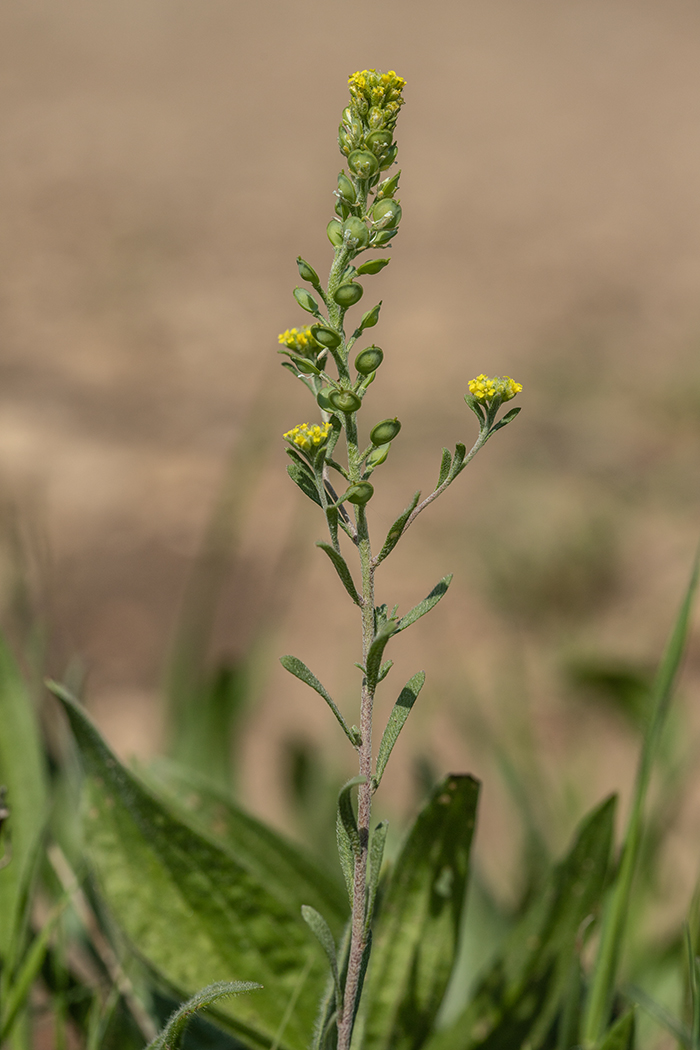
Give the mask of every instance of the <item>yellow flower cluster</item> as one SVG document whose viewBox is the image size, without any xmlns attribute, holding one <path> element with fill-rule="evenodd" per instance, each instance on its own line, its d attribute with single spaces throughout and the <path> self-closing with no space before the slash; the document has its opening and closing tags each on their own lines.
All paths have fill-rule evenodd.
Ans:
<svg viewBox="0 0 700 1050">
<path fill-rule="evenodd" d="M 305 452 L 309 452 L 323 445 L 327 440 L 332 429 L 331 424 L 326 422 L 321 424 L 299 424 L 283 435 L 285 439 Z"/>
<path fill-rule="evenodd" d="M 308 353 L 309 350 L 317 351 L 320 347 L 312 335 L 310 326 L 305 326 L 299 329 L 295 327 L 287 330 L 278 336 L 278 342 L 289 349 L 301 354 Z"/>
<path fill-rule="evenodd" d="M 516 382 L 507 376 L 488 377 L 484 373 L 469 381 L 469 392 L 478 401 L 482 403 L 488 403 L 498 398 L 503 402 L 510 400 L 522 391 L 522 385 Z"/>
<path fill-rule="evenodd" d="M 373 69 L 353 73 L 349 78 L 349 85 L 351 97 L 351 107 L 355 106 L 362 116 L 373 110 L 374 119 L 369 123 L 374 127 L 385 127 L 391 130 L 395 126 L 400 108 L 404 103 L 402 92 L 406 82 L 392 70 L 385 74 Z"/>
</svg>

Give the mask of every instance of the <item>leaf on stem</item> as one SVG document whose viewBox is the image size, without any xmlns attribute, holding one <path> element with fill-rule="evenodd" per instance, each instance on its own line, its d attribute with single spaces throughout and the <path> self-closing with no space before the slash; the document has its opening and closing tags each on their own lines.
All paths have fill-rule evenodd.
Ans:
<svg viewBox="0 0 700 1050">
<path fill-rule="evenodd" d="M 393 747 L 423 686 L 425 679 L 425 672 L 421 671 L 412 677 L 402 690 L 392 710 L 383 734 L 379 749 L 374 780 L 374 784 L 378 787 L 381 780 Z"/>
<path fill-rule="evenodd" d="M 315 502 L 318 506 L 322 506 L 321 500 L 314 479 L 296 461 L 292 461 L 287 467 L 287 473 L 294 482 L 308 498 Z"/>
<path fill-rule="evenodd" d="M 365 936 L 369 933 L 372 922 L 377 891 L 380 877 L 388 826 L 388 821 L 380 821 L 372 831 L 370 842 L 367 881 L 367 907 L 365 927 Z"/>
<path fill-rule="evenodd" d="M 321 696 L 329 706 L 350 741 L 357 747 L 358 741 L 356 736 L 347 724 L 337 706 L 321 683 L 301 660 L 291 655 L 280 656 L 280 662 L 285 669 L 294 676 L 309 686 Z"/>
<path fill-rule="evenodd" d="M 450 452 L 447 448 L 443 448 L 442 455 L 441 464 L 436 488 L 439 488 L 447 478 L 449 474 L 452 457 Z"/>
<path fill-rule="evenodd" d="M 194 1014 L 212 1005 L 219 1000 L 223 998 L 262 988 L 260 984 L 252 982 L 222 982 L 209 985 L 198 992 L 174 1012 L 161 1032 L 148 1046 L 145 1050 L 179 1050 L 187 1025 Z"/>
<path fill-rule="evenodd" d="M 463 468 L 466 454 L 466 446 L 459 442 L 456 446 L 452 466 L 448 475 L 450 482 L 456 478 Z"/>
<path fill-rule="evenodd" d="M 382 664 L 382 658 L 386 645 L 390 639 L 397 631 L 397 621 L 392 618 L 380 623 L 369 649 L 366 663 L 367 673 L 367 686 L 371 693 L 377 686 Z"/>
<path fill-rule="evenodd" d="M 355 858 L 360 850 L 360 840 L 356 817 L 352 802 L 352 792 L 353 788 L 365 783 L 367 779 L 363 776 L 357 776 L 346 783 L 339 793 L 336 823 L 336 829 L 338 852 L 351 906 L 353 899 L 354 872 Z"/>
<path fill-rule="evenodd" d="M 316 546 L 320 548 L 327 554 L 347 592 L 355 604 L 359 606 L 362 604 L 362 600 L 356 588 L 350 571 L 342 555 L 331 546 L 324 542 L 317 542 Z"/>
<path fill-rule="evenodd" d="M 479 783 L 471 777 L 452 775 L 440 783 L 419 815 L 397 860 L 388 882 L 376 922 L 373 958 L 366 991 L 367 1005 L 364 1050 L 406 1050 L 421 1046 L 431 1030 L 446 989 L 456 951 L 466 884 L 479 789 Z M 462 1029 L 462 1045 L 466 1045 L 465 1033 L 469 1029 Z"/>
<path fill-rule="evenodd" d="M 502 419 L 491 428 L 489 436 L 493 435 L 497 431 L 504 427 L 514 420 L 521 410 L 521 407 L 515 407 L 505 414 Z"/>
<path fill-rule="evenodd" d="M 390 671 L 393 666 L 393 660 L 388 660 L 383 663 L 380 669 L 377 679 L 377 684 L 381 683 L 386 677 Z"/>
<path fill-rule="evenodd" d="M 242 996 L 220 1007 L 227 1023 L 247 1046 L 261 1050 L 271 1045 L 285 1015 L 287 1005 L 309 963 L 308 934 L 299 911 L 304 898 L 292 907 L 293 885 L 283 894 L 269 888 L 258 867 L 249 867 L 244 856 L 197 831 L 169 809 L 118 761 L 80 706 L 63 687 L 51 685 L 67 713 L 85 771 L 84 835 L 89 857 L 108 910 L 128 940 L 167 985 L 187 995 L 225 975 L 242 975 L 264 986 L 255 996 Z M 305 1050 L 326 978 L 325 965 L 313 958 L 279 1050 Z"/>
<path fill-rule="evenodd" d="M 597 1046 L 596 1050 L 634 1050 L 635 1038 L 635 1009 L 630 1009 L 613 1024 Z"/>
<path fill-rule="evenodd" d="M 317 910 L 310 906 L 302 905 L 301 912 L 303 918 L 321 945 L 328 959 L 335 987 L 336 1003 L 341 1004 L 342 996 L 339 977 L 336 944 L 332 933 L 325 919 Z"/>
<path fill-rule="evenodd" d="M 420 491 L 415 493 L 409 505 L 396 520 L 388 531 L 386 539 L 379 553 L 374 560 L 375 566 L 382 562 L 394 548 L 400 539 L 409 517 L 417 505 L 421 495 Z"/>
<path fill-rule="evenodd" d="M 442 578 L 439 582 L 426 597 L 405 615 L 399 619 L 397 627 L 397 633 L 404 630 L 430 611 L 441 599 L 445 595 L 453 577 L 452 573 Z"/>
</svg>

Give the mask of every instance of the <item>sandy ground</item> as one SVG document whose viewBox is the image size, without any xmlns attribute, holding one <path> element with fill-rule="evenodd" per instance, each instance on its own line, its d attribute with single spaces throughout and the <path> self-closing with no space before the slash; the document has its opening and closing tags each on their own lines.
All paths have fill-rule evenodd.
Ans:
<svg viewBox="0 0 700 1050">
<path fill-rule="evenodd" d="M 279 742 L 309 732 L 335 757 L 344 754 L 326 710 L 278 669 L 275 654 L 293 651 L 317 669 L 350 712 L 356 624 L 314 543 L 321 526 L 285 477 L 281 433 L 314 410 L 275 357 L 277 332 L 305 320 L 292 298 L 298 252 L 323 271 L 331 259 L 324 233 L 340 161 L 335 139 L 349 72 L 364 67 L 394 68 L 409 82 L 398 131 L 404 216 L 391 267 L 366 289 L 385 303 L 376 338 L 387 354 L 371 405 L 377 419 L 397 413 L 405 423 L 375 502 L 379 534 L 414 491 L 434 480 L 441 446 L 474 434 L 461 396 L 474 373 L 510 373 L 524 384 L 522 418 L 488 447 L 459 485 L 414 529 L 387 568 L 379 597 L 406 609 L 448 571 L 457 573 L 449 600 L 396 648 L 397 678 L 425 666 L 430 684 L 386 790 L 396 810 L 414 804 L 411 755 L 425 754 L 437 768 L 470 768 L 487 778 L 483 824 L 507 837 L 513 830 L 474 711 L 511 747 L 529 710 L 556 812 L 577 813 L 584 802 L 630 782 L 635 741 L 625 726 L 569 698 L 561 670 L 573 653 L 647 665 L 657 659 L 682 591 L 697 538 L 700 418 L 699 7 L 690 0 L 482 0 L 237 3 L 220 0 L 6 0 L 0 12 L 0 203 L 0 480 L 5 521 L 5 618 L 16 617 L 17 575 L 12 521 L 29 553 L 29 577 L 49 632 L 49 668 L 58 676 L 78 657 L 88 671 L 86 701 L 121 754 L 149 755 L 162 744 L 161 680 L 192 564 L 236 448 L 245 440 L 258 451 L 256 482 L 238 489 L 239 551 L 222 584 L 211 658 L 243 652 L 258 637 L 257 704 L 248 716 L 243 761 L 244 798 L 261 813 L 280 820 Z M 686 677 L 686 759 L 696 754 L 700 652 L 694 644 Z M 286 578 L 285 612 L 276 619 L 256 596 L 278 570 Z M 688 802 L 673 834 L 697 842 L 700 808 Z M 672 899 L 690 892 L 674 866 L 666 892 Z M 561 770 L 583 787 L 562 788 Z"/>
</svg>

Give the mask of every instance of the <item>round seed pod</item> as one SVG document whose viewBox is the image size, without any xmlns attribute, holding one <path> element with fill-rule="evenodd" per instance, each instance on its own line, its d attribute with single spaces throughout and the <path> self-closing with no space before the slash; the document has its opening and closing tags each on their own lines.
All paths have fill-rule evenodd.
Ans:
<svg viewBox="0 0 700 1050">
<path fill-rule="evenodd" d="M 327 235 L 329 240 L 334 247 L 340 247 L 343 243 L 343 225 L 336 219 L 331 219 L 327 226 Z"/>
<path fill-rule="evenodd" d="M 298 304 L 306 311 L 313 314 L 318 314 L 319 310 L 319 306 L 316 300 L 304 289 L 298 287 L 293 290 L 293 294 Z"/>
<path fill-rule="evenodd" d="M 398 232 L 398 229 L 383 229 L 372 233 L 371 238 L 371 242 L 373 247 L 377 248 L 388 244 Z"/>
<path fill-rule="evenodd" d="M 348 390 L 333 390 L 329 395 L 328 399 L 333 409 L 349 414 L 357 411 L 361 406 L 362 402 L 360 397 L 352 391 Z"/>
<path fill-rule="evenodd" d="M 373 345 L 366 348 L 358 354 L 355 360 L 355 367 L 358 373 L 365 376 L 369 375 L 377 369 L 381 365 L 384 355 L 382 349 L 377 346 Z"/>
<path fill-rule="evenodd" d="M 369 243 L 369 232 L 364 222 L 356 217 L 352 216 L 347 218 L 343 226 L 343 239 L 348 246 L 355 249 L 362 249 L 367 247 Z"/>
<path fill-rule="evenodd" d="M 335 293 L 333 298 L 338 305 L 346 309 L 357 303 L 362 297 L 364 290 L 361 284 L 350 282 L 340 286 Z"/>
<path fill-rule="evenodd" d="M 375 275 L 381 271 L 385 267 L 389 264 L 390 259 L 374 259 L 366 262 L 357 267 L 356 273 L 359 275 Z"/>
<path fill-rule="evenodd" d="M 348 157 L 348 163 L 351 170 L 356 176 L 363 179 L 367 179 L 376 174 L 379 169 L 379 163 L 374 154 L 366 150 L 353 150 Z"/>
<path fill-rule="evenodd" d="M 356 191 L 351 181 L 343 171 L 338 176 L 338 191 L 341 198 L 349 204 L 354 204 L 356 200 Z"/>
<path fill-rule="evenodd" d="M 307 359 L 294 357 L 291 360 L 299 372 L 306 375 L 311 374 L 318 375 L 320 374 L 320 370 L 315 363 Z"/>
<path fill-rule="evenodd" d="M 341 341 L 340 335 L 333 330 L 322 325 L 311 325 L 311 333 L 318 343 L 327 348 L 333 349 L 339 345 Z"/>
<path fill-rule="evenodd" d="M 328 386 L 321 389 L 317 395 L 317 403 L 322 410 L 330 414 L 334 413 L 335 411 L 329 400 L 329 396 L 333 391 L 332 387 Z"/>
<path fill-rule="evenodd" d="M 377 202 L 372 209 L 372 217 L 373 225 L 380 229 L 393 228 L 398 227 L 402 214 L 402 208 L 397 202 L 391 199 L 384 199 Z"/>
<path fill-rule="evenodd" d="M 392 166 L 396 159 L 398 151 L 398 147 L 395 143 L 387 152 L 380 161 L 380 170 L 383 171 Z"/>
<path fill-rule="evenodd" d="M 364 505 L 371 499 L 374 493 L 374 488 L 368 481 L 363 481 L 358 483 L 351 485 L 347 491 L 344 498 L 348 501 L 356 505 Z"/>
<path fill-rule="evenodd" d="M 374 446 L 379 446 L 390 442 L 397 436 L 401 429 L 401 422 L 396 418 L 383 420 L 374 426 L 370 433 L 370 440 Z"/>
<path fill-rule="evenodd" d="M 372 470 L 385 461 L 389 453 L 391 447 L 391 443 L 387 443 L 375 447 L 367 457 L 365 465 L 368 470 Z"/>
<path fill-rule="evenodd" d="M 303 280 L 315 285 L 319 285 L 319 278 L 314 268 L 301 257 L 300 256 L 296 259 L 300 276 Z"/>
<path fill-rule="evenodd" d="M 392 145 L 392 133 L 386 130 L 374 130 L 366 137 L 366 144 L 369 150 L 378 157 L 386 152 Z"/>
</svg>

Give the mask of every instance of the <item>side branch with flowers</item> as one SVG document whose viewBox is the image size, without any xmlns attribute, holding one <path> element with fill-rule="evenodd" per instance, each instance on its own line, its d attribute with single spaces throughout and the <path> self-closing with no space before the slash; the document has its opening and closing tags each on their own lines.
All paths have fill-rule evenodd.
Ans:
<svg viewBox="0 0 700 1050">
<path fill-rule="evenodd" d="M 315 319 L 309 326 L 289 329 L 279 336 L 286 368 L 310 390 L 321 420 L 299 424 L 286 431 L 289 476 L 324 513 L 330 542 L 319 542 L 361 615 L 362 643 L 359 725 L 349 725 L 327 691 L 304 663 L 295 657 L 282 657 L 284 667 L 323 696 L 358 754 L 359 774 L 340 794 L 338 813 L 338 846 L 352 911 L 349 933 L 338 957 L 330 930 L 320 914 L 308 907 L 303 915 L 331 959 L 332 987 L 317 1028 L 316 1047 L 337 1044 L 339 1050 L 349 1048 L 371 947 L 372 913 L 386 828 L 382 823 L 371 829 L 371 804 L 394 744 L 425 679 L 418 672 L 404 688 L 384 730 L 375 760 L 373 750 L 373 708 L 376 689 L 391 671 L 392 661 L 383 659 L 389 641 L 434 607 L 446 591 L 452 577 L 445 577 L 420 604 L 400 618 L 397 606 L 375 605 L 375 573 L 419 514 L 447 489 L 492 435 L 513 420 L 520 410 L 515 407 L 498 419 L 500 407 L 523 389 L 509 377 L 480 376 L 470 381 L 465 401 L 479 421 L 478 435 L 470 450 L 462 443 L 452 452 L 443 448 L 436 487 L 423 501 L 418 491 L 395 521 L 378 550 L 373 554 L 367 508 L 374 495 L 374 471 L 385 463 L 402 426 L 397 417 L 382 420 L 371 426 L 366 445 L 361 439 L 357 418 L 385 355 L 374 343 L 356 353 L 352 370 L 349 358 L 358 339 L 379 321 L 381 301 L 365 312 L 355 325 L 346 325 L 346 313 L 363 299 L 364 289 L 358 278 L 376 275 L 390 263 L 389 258 L 372 258 L 357 265 L 358 257 L 373 249 L 388 248 L 399 230 L 402 211 L 397 195 L 401 172 L 382 177 L 395 161 L 398 149 L 393 136 L 402 104 L 405 81 L 393 71 L 364 70 L 349 77 L 350 100 L 342 115 L 337 142 L 348 166 L 338 174 L 335 213 L 326 230 L 335 252 L 325 288 L 314 268 L 300 256 L 297 261 L 300 276 L 315 294 L 300 286 L 293 290 L 297 304 Z M 339 543 L 343 532 L 356 549 L 361 583 L 357 584 Z M 357 816 L 350 795 L 357 786 Z"/>
</svg>

